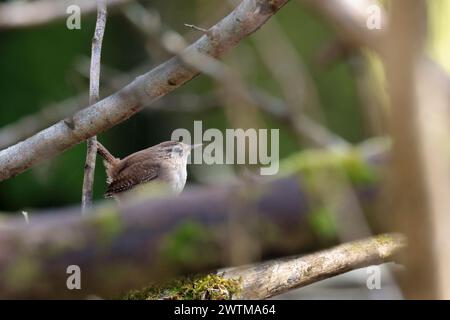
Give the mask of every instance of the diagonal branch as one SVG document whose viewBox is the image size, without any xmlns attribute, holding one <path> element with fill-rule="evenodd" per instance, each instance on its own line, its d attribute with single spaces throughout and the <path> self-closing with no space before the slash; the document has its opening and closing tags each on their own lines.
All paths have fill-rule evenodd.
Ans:
<svg viewBox="0 0 450 320">
<path fill-rule="evenodd" d="M 97 0 L 97 17 L 95 31 L 92 41 L 92 47 L 90 73 L 90 93 L 89 104 L 92 105 L 99 101 L 100 67 L 101 69 L 101 52 L 104 33 L 106 24 L 107 12 L 106 0 Z M 84 177 L 82 191 L 82 214 L 85 214 L 92 205 L 92 199 L 94 178 L 96 158 L 97 148 L 97 137 L 93 136 L 87 140 L 87 152 L 84 170 Z"/>
<path fill-rule="evenodd" d="M 99 133 L 107 130 L 138 112 L 144 107 L 186 83 L 199 73 L 191 67 L 187 67 L 179 57 L 174 57 L 145 74 L 138 77 L 132 82 L 114 94 L 60 122 L 42 131 L 22 142 L 8 148 L 0 152 L 0 181 L 10 178 L 47 159 L 53 157 L 71 147 Z M 230 49 L 234 47 L 243 39 L 258 29 L 279 9 L 289 0 L 243 0 L 238 7 L 227 16 L 211 28 L 208 35 L 204 35 L 198 40 L 183 51 L 182 55 L 191 55 L 199 52 L 216 58 L 222 56 Z"/>
<path fill-rule="evenodd" d="M 242 278 L 239 294 L 233 299 L 266 299 L 283 293 L 293 289 L 298 288 L 356 269 L 386 262 L 392 261 L 395 257 L 406 245 L 406 239 L 398 234 L 383 234 L 371 238 L 345 243 L 330 249 L 312 253 L 306 256 L 283 258 L 252 265 L 226 269 L 219 271 L 219 275 L 228 279 Z"/>
<path fill-rule="evenodd" d="M 303 256 L 296 256 L 281 258 L 253 264 L 223 269 L 216 272 L 189 278 L 181 278 L 176 281 L 169 282 L 162 285 L 152 284 L 143 289 L 130 291 L 124 298 L 129 300 L 178 299 L 192 299 L 192 287 L 196 293 L 193 299 L 212 300 L 233 299 L 258 300 L 270 298 L 289 291 L 298 288 L 357 269 L 392 261 L 396 261 L 407 245 L 405 237 L 400 234 L 382 234 L 370 238 L 344 243 L 329 249 L 316 252 Z"/>
</svg>

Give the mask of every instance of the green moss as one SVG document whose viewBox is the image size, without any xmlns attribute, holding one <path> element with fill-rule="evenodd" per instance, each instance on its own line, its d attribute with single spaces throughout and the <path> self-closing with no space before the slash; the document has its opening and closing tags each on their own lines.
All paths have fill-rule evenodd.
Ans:
<svg viewBox="0 0 450 320">
<path fill-rule="evenodd" d="M 326 207 L 319 207 L 311 212 L 308 217 L 309 218 L 309 222 L 314 232 L 315 232 L 323 238 L 327 240 L 334 239 L 336 236 L 336 224 L 333 213 Z"/>
<path fill-rule="evenodd" d="M 345 172 L 353 183 L 357 185 L 370 185 L 376 183 L 378 180 L 378 176 L 374 168 L 367 164 L 358 152 L 352 152 L 342 159 L 342 166 Z"/>
<path fill-rule="evenodd" d="M 159 286 L 155 285 L 148 286 L 140 290 L 133 290 L 124 295 L 122 299 L 129 300 L 153 300 L 157 299 L 178 300 L 231 300 L 234 296 L 239 295 L 241 279 L 227 279 L 215 274 L 208 274 L 204 276 L 198 276 L 190 278 L 184 278 L 171 281 L 164 285 Z"/>
<path fill-rule="evenodd" d="M 167 235 L 163 241 L 160 250 L 162 258 L 172 265 L 177 265 L 181 267 L 187 267 L 201 263 L 202 264 L 214 263 L 217 258 L 217 250 L 214 239 L 214 236 L 211 231 L 207 229 L 200 224 L 194 221 L 182 221 L 177 227 L 177 228 Z"/>
</svg>

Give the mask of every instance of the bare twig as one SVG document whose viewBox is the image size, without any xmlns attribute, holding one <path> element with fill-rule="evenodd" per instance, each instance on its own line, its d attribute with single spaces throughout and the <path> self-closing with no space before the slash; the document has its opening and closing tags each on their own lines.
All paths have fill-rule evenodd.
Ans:
<svg viewBox="0 0 450 320">
<path fill-rule="evenodd" d="M 209 32 L 208 31 L 208 30 L 197 26 L 192 24 L 189 24 L 185 23 L 184 25 L 189 28 L 191 28 L 198 31 L 205 33 Z"/>
<path fill-rule="evenodd" d="M 300 287 L 356 269 L 386 262 L 392 261 L 401 249 L 405 247 L 406 242 L 404 236 L 393 234 L 384 234 L 362 240 L 346 243 L 330 249 L 313 253 L 306 256 L 284 258 L 253 265 L 220 270 L 217 274 L 230 279 L 241 279 L 239 294 L 232 298 L 237 299 L 266 299 Z"/>
<path fill-rule="evenodd" d="M 31 2 L 17 1 L 0 4 L 0 29 L 8 29 L 30 27 L 42 25 L 66 18 L 68 15 L 66 11 L 69 6 L 76 5 L 80 7 L 82 15 L 96 11 L 96 5 L 95 1 L 89 0 L 39 0 Z M 131 2 L 133 0 L 108 0 L 108 4 L 110 8 Z"/>
<path fill-rule="evenodd" d="M 97 0 L 97 17 L 95 31 L 92 41 L 91 63 L 90 70 L 90 93 L 89 104 L 92 105 L 99 101 L 100 70 L 101 66 L 101 52 L 104 33 L 106 25 L 107 9 L 106 0 Z M 97 147 L 97 136 L 90 137 L 87 142 L 87 152 L 84 170 L 84 177 L 82 191 L 82 214 L 84 214 L 92 207 L 92 199 Z"/>
<path fill-rule="evenodd" d="M 140 77 L 116 93 L 48 128 L 22 142 L 0 152 L 0 181 L 7 179 L 20 173 L 37 164 L 58 154 L 80 142 L 108 129 L 130 117 L 141 110 L 145 106 L 174 90 L 193 78 L 199 72 L 191 67 L 187 67 L 181 58 L 175 57 Z M 212 37 L 205 35 L 184 50 L 182 54 L 188 56 L 198 52 L 216 58 L 221 56 L 227 51 L 238 44 L 241 40 L 258 29 L 263 24 L 279 9 L 289 0 L 243 0 L 237 8 L 221 21 L 211 28 Z"/>
</svg>

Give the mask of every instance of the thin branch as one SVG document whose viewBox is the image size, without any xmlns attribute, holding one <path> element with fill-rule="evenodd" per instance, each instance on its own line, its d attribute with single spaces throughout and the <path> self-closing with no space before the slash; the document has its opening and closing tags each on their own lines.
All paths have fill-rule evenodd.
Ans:
<svg viewBox="0 0 450 320">
<path fill-rule="evenodd" d="M 97 17 L 95 31 L 92 41 L 91 63 L 90 70 L 90 93 L 89 104 L 92 105 L 99 101 L 100 72 L 101 64 L 101 54 L 103 38 L 106 25 L 107 9 L 106 0 L 97 0 Z M 92 199 L 97 147 L 97 137 L 93 136 L 87 140 L 87 152 L 84 170 L 84 177 L 82 191 L 82 214 L 84 214 L 92 207 Z"/>
<path fill-rule="evenodd" d="M 63 19 L 68 17 L 69 15 L 66 11 L 69 6 L 74 5 L 80 6 L 81 14 L 88 14 L 94 12 L 96 9 L 96 3 L 92 0 L 39 0 L 31 2 L 17 1 L 0 4 L 0 29 L 9 29 L 30 27 L 42 25 Z M 133 0 L 108 0 L 108 5 L 111 7 L 119 6 L 130 2 Z"/>
<path fill-rule="evenodd" d="M 356 269 L 392 261 L 406 244 L 406 240 L 403 236 L 395 234 L 384 234 L 362 240 L 346 243 L 327 250 L 316 252 L 305 256 L 284 258 L 253 265 L 226 269 L 218 272 L 223 278 L 234 279 L 241 278 L 239 294 L 232 299 L 266 299 L 283 293 L 293 289 L 301 287 Z"/>
<path fill-rule="evenodd" d="M 7 149 L 0 151 L 0 181 L 14 176 L 45 160 L 50 158 L 83 141 L 99 133 L 107 130 L 138 112 L 144 107 L 179 87 L 196 76 L 199 72 L 191 67 L 187 67 L 181 58 L 175 57 L 137 78 L 131 83 L 119 91 L 93 105 L 78 112 L 72 116 Z M 198 52 L 216 58 L 221 56 L 236 45 L 244 38 L 255 31 L 262 25 L 279 9 L 289 0 L 243 0 L 237 8 L 213 27 L 209 36 L 205 35 L 184 50 L 181 55 L 190 56 Z"/>
</svg>

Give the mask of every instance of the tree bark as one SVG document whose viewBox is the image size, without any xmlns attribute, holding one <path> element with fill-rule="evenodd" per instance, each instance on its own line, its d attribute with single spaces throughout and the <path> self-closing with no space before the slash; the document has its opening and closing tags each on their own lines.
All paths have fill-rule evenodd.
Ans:
<svg viewBox="0 0 450 320">
<path fill-rule="evenodd" d="M 236 279 L 241 278 L 240 291 L 233 299 L 266 299 L 300 287 L 356 269 L 391 261 L 395 258 L 398 252 L 405 247 L 406 240 L 403 236 L 394 234 L 384 234 L 362 240 L 345 243 L 330 249 L 317 252 L 304 256 L 283 258 L 269 261 L 253 265 L 226 269 L 218 272 L 220 276 L 230 279 Z"/>
</svg>

